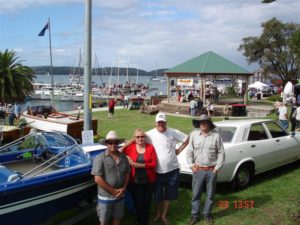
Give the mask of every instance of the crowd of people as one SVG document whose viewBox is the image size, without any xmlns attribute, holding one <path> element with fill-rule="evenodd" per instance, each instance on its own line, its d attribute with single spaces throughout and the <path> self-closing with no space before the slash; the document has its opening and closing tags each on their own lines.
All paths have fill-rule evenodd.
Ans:
<svg viewBox="0 0 300 225">
<path fill-rule="evenodd" d="M 169 224 L 168 214 L 170 203 L 178 198 L 179 180 L 179 167 L 177 156 L 186 146 L 188 162 L 193 172 L 193 195 L 191 201 L 191 215 L 188 225 L 195 225 L 200 219 L 200 197 L 205 185 L 207 192 L 207 196 L 202 213 L 205 224 L 212 224 L 212 217 L 211 213 L 214 201 L 217 174 L 224 162 L 225 153 L 222 140 L 220 136 L 214 129 L 214 125 L 209 116 L 205 115 L 201 115 L 199 119 L 194 119 L 193 124 L 198 124 L 198 127 L 188 136 L 180 131 L 167 126 L 167 116 L 163 113 L 157 113 L 155 120 L 155 128 L 146 132 L 139 128 L 134 131 L 132 139 L 127 141 L 122 147 L 118 145 L 125 140 L 118 137 L 116 131 L 109 131 L 105 138 L 99 142 L 107 146 L 107 150 L 95 158 L 91 174 L 94 175 L 94 179 L 98 186 L 98 197 L 97 212 L 99 219 L 101 225 L 107 225 L 111 219 L 113 225 L 119 225 L 124 215 L 124 197 L 126 193 L 131 195 L 136 213 L 136 225 L 148 225 L 150 220 L 150 210 L 153 199 L 156 211 L 153 220 L 160 221 L 165 225 Z M 183 143 L 179 148 L 175 148 L 177 143 Z"/>
<path fill-rule="evenodd" d="M 290 130 L 293 132 L 298 131 L 300 131 L 300 94 L 297 99 L 293 94 L 292 96 L 291 96 L 287 99 L 283 99 L 282 103 L 281 101 L 276 101 L 274 105 L 277 116 L 280 123 L 285 129 L 289 129 L 289 124 L 291 124 Z M 288 105 L 292 106 L 291 107 L 290 113 L 288 116 Z"/>
<path fill-rule="evenodd" d="M 8 123 L 11 127 L 12 126 L 14 125 L 14 121 L 19 119 L 19 118 L 21 114 L 21 108 L 17 101 L 14 105 L 8 104 L 1 104 L 0 102 L 0 124 L 4 125 L 5 124 L 7 120 L 6 118 L 8 118 Z"/>
</svg>

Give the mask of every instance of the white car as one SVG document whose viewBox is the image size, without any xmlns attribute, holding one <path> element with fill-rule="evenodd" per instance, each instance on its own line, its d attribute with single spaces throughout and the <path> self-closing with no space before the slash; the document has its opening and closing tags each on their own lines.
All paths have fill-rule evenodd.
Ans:
<svg viewBox="0 0 300 225">
<path fill-rule="evenodd" d="M 218 182 L 232 182 L 232 186 L 236 188 L 241 188 L 248 185 L 253 175 L 258 174 L 297 160 L 300 159 L 300 133 L 290 134 L 274 120 L 264 119 L 251 119 L 249 120 L 227 120 L 214 123 L 223 139 L 225 151 L 225 162 L 218 174 Z M 191 179 L 192 172 L 186 161 L 186 148 L 178 155 L 178 159 L 180 166 L 182 180 Z"/>
</svg>

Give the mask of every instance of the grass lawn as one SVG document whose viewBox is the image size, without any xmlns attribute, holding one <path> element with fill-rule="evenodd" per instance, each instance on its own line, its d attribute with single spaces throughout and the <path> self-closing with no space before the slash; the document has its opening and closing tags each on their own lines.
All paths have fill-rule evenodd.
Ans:
<svg viewBox="0 0 300 225">
<path fill-rule="evenodd" d="M 240 191 L 233 191 L 225 184 L 217 184 L 217 193 L 215 197 L 215 205 L 213 209 L 214 225 L 300 225 L 300 161 L 294 163 L 271 171 L 260 175 L 256 176 L 253 182 L 247 189 Z M 99 133 L 99 138 L 104 138 L 109 130 L 116 130 L 119 136 L 127 139 L 131 138 L 135 128 L 142 128 L 146 131 L 154 127 L 155 116 L 151 116 L 143 114 L 140 115 L 138 111 L 116 110 L 114 119 L 107 119 L 107 112 L 94 112 L 92 116 L 99 119 L 98 129 Z M 170 225 L 187 225 L 190 214 L 191 187 L 190 184 L 182 184 L 180 188 L 179 199 L 171 204 L 168 217 L 170 221 Z M 178 129 L 188 134 L 193 128 L 191 118 L 168 116 L 168 126 Z M 99 225 L 95 212 L 93 215 L 75 224 L 77 225 Z M 127 212 L 121 225 L 135 225 L 134 216 Z M 201 205 L 203 206 L 205 195 L 203 195 Z M 276 115 L 270 115 L 269 118 L 276 118 Z M 151 224 L 156 225 L 163 224 L 158 222 Z M 204 221 L 201 221 L 197 224 L 202 225 Z"/>
</svg>

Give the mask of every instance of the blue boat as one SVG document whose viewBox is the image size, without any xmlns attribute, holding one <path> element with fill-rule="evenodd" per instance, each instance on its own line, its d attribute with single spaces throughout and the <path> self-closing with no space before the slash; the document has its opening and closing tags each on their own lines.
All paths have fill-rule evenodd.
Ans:
<svg viewBox="0 0 300 225">
<path fill-rule="evenodd" d="M 82 147 L 70 136 L 64 133 L 56 132 L 36 132 L 23 137 L 7 145 L 0 147 L 0 218 L 1 224 L 20 225 L 30 225 L 37 224 L 62 211 L 75 207 L 84 202 L 91 202 L 96 195 L 96 186 L 90 173 L 92 167 L 91 154 L 85 153 Z M 98 148 L 98 153 L 105 149 Z M 94 155 L 96 151 L 92 151 Z"/>
</svg>

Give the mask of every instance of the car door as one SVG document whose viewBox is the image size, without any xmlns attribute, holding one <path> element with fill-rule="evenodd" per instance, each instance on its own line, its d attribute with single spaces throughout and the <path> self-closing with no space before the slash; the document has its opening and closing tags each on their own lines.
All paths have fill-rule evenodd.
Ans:
<svg viewBox="0 0 300 225">
<path fill-rule="evenodd" d="M 275 144 L 276 150 L 276 159 L 275 159 L 278 165 L 286 164 L 287 163 L 296 160 L 299 156 L 299 144 L 300 144 L 296 137 L 291 135 L 288 133 L 275 122 L 266 122 L 265 125 L 267 128 Z"/>
<path fill-rule="evenodd" d="M 255 123 L 250 126 L 247 141 L 245 146 L 245 150 L 246 150 L 249 157 L 253 158 L 255 162 L 255 167 L 256 173 L 259 173 L 269 169 L 269 168 L 274 166 L 275 164 L 275 157 L 276 150 L 275 152 L 276 147 L 274 141 L 270 139 L 262 123 Z"/>
</svg>

